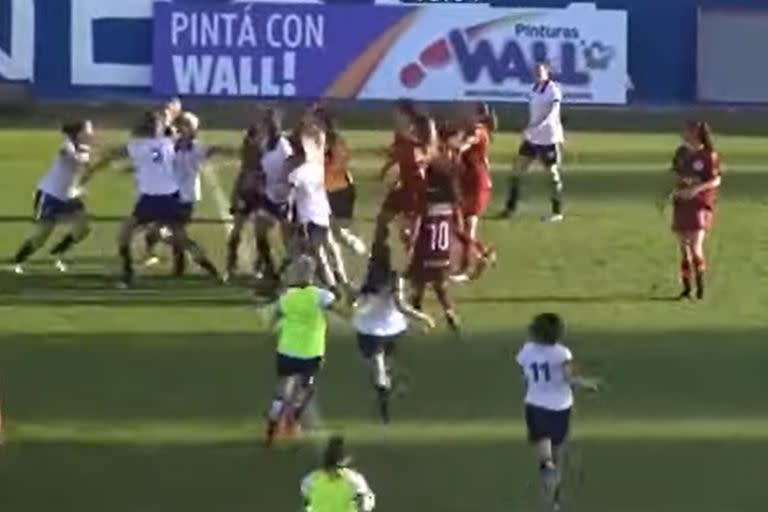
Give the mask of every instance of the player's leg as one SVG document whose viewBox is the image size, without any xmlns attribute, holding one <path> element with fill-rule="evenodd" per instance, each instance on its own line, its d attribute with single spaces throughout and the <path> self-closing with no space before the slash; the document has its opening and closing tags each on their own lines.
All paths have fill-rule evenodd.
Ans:
<svg viewBox="0 0 768 512">
<path fill-rule="evenodd" d="M 118 251 L 122 269 L 120 283 L 121 285 L 126 287 L 131 285 L 133 281 L 134 273 L 131 249 L 131 242 L 134 232 L 140 226 L 140 221 L 133 214 L 124 221 L 119 230 L 117 239 Z"/>
<path fill-rule="evenodd" d="M 704 228 L 692 233 L 690 240 L 691 257 L 696 286 L 696 297 L 701 300 L 704 296 L 704 279 L 706 268 L 706 261 L 704 249 L 704 245 L 706 234 Z"/>
<path fill-rule="evenodd" d="M 432 287 L 441 306 L 447 323 L 454 332 L 458 332 L 460 328 L 460 321 L 453 304 L 448 294 L 446 279 L 438 279 L 433 281 L 432 282 Z"/>
<path fill-rule="evenodd" d="M 556 463 L 553 439 L 554 421 L 553 411 L 549 411 L 532 405 L 526 405 L 525 412 L 525 417 L 529 441 L 533 447 L 538 464 L 538 472 L 542 490 L 548 503 L 554 503 L 559 486 L 559 473 Z"/>
<path fill-rule="evenodd" d="M 679 297 L 682 299 L 691 297 L 692 286 L 691 277 L 692 279 L 693 260 L 691 248 L 689 241 L 690 237 L 687 232 L 676 232 L 680 257 L 679 262 L 679 273 L 682 290 Z"/>
<path fill-rule="evenodd" d="M 90 226 L 85 209 L 83 208 L 74 212 L 70 219 L 71 227 L 69 232 L 51 249 L 50 254 L 56 258 L 56 266 L 59 271 L 64 272 L 67 270 L 67 266 L 62 260 L 63 255 L 73 247 L 84 240 L 90 233 Z"/>
<path fill-rule="evenodd" d="M 365 255 L 367 248 L 365 242 L 351 230 L 352 221 L 354 216 L 354 209 L 356 201 L 356 188 L 353 184 L 347 187 L 329 194 L 329 199 L 333 216 L 331 228 L 333 236 L 339 241 L 351 250 L 360 256 Z"/>
<path fill-rule="evenodd" d="M 275 225 L 275 220 L 269 213 L 255 215 L 254 223 L 254 233 L 256 244 L 257 260 L 255 264 L 255 269 L 257 276 L 272 281 L 276 279 L 276 273 L 269 236 L 270 232 Z"/>
<path fill-rule="evenodd" d="M 157 255 L 156 250 L 158 244 L 162 239 L 161 226 L 157 224 L 152 224 L 145 230 L 144 237 L 146 256 L 144 263 L 145 266 L 150 267 L 158 264 L 160 261 Z"/>
<path fill-rule="evenodd" d="M 327 234 L 323 246 L 324 251 L 327 256 L 330 266 L 334 275 L 334 278 L 338 286 L 342 288 L 348 299 L 351 299 L 353 295 L 346 269 L 341 247 L 331 229 Z"/>
<path fill-rule="evenodd" d="M 325 248 L 328 242 L 329 234 L 329 230 L 327 227 L 318 225 L 310 222 L 305 228 L 307 247 L 307 251 L 316 261 L 318 275 L 322 281 L 328 288 L 333 289 L 337 288 L 337 282 L 327 253 Z"/>
<path fill-rule="evenodd" d="M 369 368 L 371 383 L 377 396 L 377 404 L 380 416 L 383 423 L 389 423 L 390 419 L 390 414 L 389 399 L 391 392 L 391 379 L 389 369 L 387 365 L 387 347 L 389 340 L 385 340 L 378 336 L 359 333 L 357 336 L 359 349 Z"/>
<path fill-rule="evenodd" d="M 241 240 L 241 236 L 242 230 L 248 217 L 247 213 L 236 211 L 233 214 L 232 226 L 229 232 L 226 244 L 226 263 L 225 278 L 229 279 L 235 275 L 238 263 L 238 252 Z"/>
<path fill-rule="evenodd" d="M 534 146 L 526 141 L 524 141 L 519 148 L 517 157 L 515 161 L 514 168 L 509 183 L 505 207 L 501 214 L 502 217 L 508 217 L 516 212 L 519 204 L 521 185 L 524 176 L 527 172 L 536 157 L 536 150 Z"/>
<path fill-rule="evenodd" d="M 322 358 L 319 357 L 307 360 L 301 360 L 301 375 L 297 382 L 293 397 L 291 402 L 292 406 L 289 427 L 295 429 L 300 423 L 308 407 L 315 395 L 317 384 L 317 375 L 322 364 Z"/>
<path fill-rule="evenodd" d="M 423 302 L 424 296 L 426 289 L 426 282 L 418 276 L 412 276 L 411 281 L 411 304 L 416 310 L 421 311 L 423 307 Z"/>
<path fill-rule="evenodd" d="M 56 225 L 54 220 L 38 220 L 34 225 L 32 233 L 25 239 L 13 257 L 14 271 L 19 274 L 23 273 L 23 263 L 41 247 L 45 244 Z"/>
<path fill-rule="evenodd" d="M 290 403 L 290 398 L 293 394 L 296 380 L 296 376 L 291 373 L 292 369 L 291 358 L 277 354 L 277 381 L 276 385 L 267 415 L 267 423 L 265 441 L 268 446 L 273 443 L 277 434 L 280 423 L 283 418 Z"/>
<path fill-rule="evenodd" d="M 212 277 L 217 280 L 222 280 L 216 268 L 200 245 L 189 237 L 184 224 L 176 222 L 168 226 L 172 234 L 171 241 L 174 254 L 179 254 L 183 257 L 186 251 L 189 253 L 193 261 Z"/>
<path fill-rule="evenodd" d="M 544 153 L 539 157 L 549 174 L 551 183 L 551 214 L 546 220 L 554 222 L 563 220 L 563 183 L 560 170 L 560 155 L 558 145 L 553 145 L 543 148 Z"/>
</svg>

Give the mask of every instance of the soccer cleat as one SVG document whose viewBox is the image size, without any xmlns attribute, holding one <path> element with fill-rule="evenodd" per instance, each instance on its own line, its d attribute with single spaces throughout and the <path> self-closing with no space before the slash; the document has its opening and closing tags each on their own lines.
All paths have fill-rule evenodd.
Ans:
<svg viewBox="0 0 768 512">
<path fill-rule="evenodd" d="M 457 284 L 469 282 L 471 280 L 470 277 L 467 273 L 461 273 L 459 274 L 454 274 L 449 276 L 449 281 L 453 283 L 457 283 Z"/>
<path fill-rule="evenodd" d="M 62 273 L 64 273 L 68 272 L 69 268 L 67 264 L 66 264 L 63 260 L 59 259 L 55 261 L 54 265 L 57 270 Z"/>
<path fill-rule="evenodd" d="M 556 223 L 561 222 L 565 219 L 563 214 L 553 214 L 548 216 L 544 216 L 541 218 L 542 222 L 551 223 Z"/>
<path fill-rule="evenodd" d="M 449 311 L 445 313 L 445 318 L 449 328 L 457 335 L 461 334 L 460 333 L 460 321 L 458 315 L 453 311 Z"/>
<path fill-rule="evenodd" d="M 130 289 L 131 285 L 131 284 L 128 280 L 122 279 L 121 279 L 115 285 L 117 289 L 122 290 L 126 290 Z"/>
<path fill-rule="evenodd" d="M 159 257 L 155 255 L 151 255 L 147 257 L 147 259 L 143 262 L 144 267 L 148 268 L 153 267 L 158 265 L 162 262 L 161 261 Z"/>
<path fill-rule="evenodd" d="M 11 271 L 17 275 L 21 275 L 25 273 L 24 267 L 20 264 L 16 264 L 11 267 Z"/>
</svg>

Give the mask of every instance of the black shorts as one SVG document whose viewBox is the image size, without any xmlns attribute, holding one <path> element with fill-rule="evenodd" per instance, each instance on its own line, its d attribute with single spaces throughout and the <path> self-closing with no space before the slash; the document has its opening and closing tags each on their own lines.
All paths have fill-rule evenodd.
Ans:
<svg viewBox="0 0 768 512">
<path fill-rule="evenodd" d="M 360 333 L 358 331 L 357 335 L 358 347 L 362 355 L 365 359 L 369 359 L 379 352 L 383 352 L 387 357 L 394 353 L 398 340 L 402 337 L 402 333 L 391 336 L 379 336 Z"/>
<path fill-rule="evenodd" d="M 563 444 L 569 434 L 571 409 L 556 411 L 526 404 L 525 411 L 525 418 L 529 443 L 534 443 L 544 439 L 549 439 L 555 447 Z"/>
<path fill-rule="evenodd" d="M 279 221 L 287 220 L 288 216 L 289 206 L 287 202 L 283 203 L 278 203 L 273 201 L 265 195 L 259 199 L 259 210 L 266 213 L 270 216 Z"/>
<path fill-rule="evenodd" d="M 187 224 L 191 222 L 194 210 L 195 203 L 191 202 L 181 202 L 179 207 L 180 215 L 180 219 L 183 224 Z"/>
<path fill-rule="evenodd" d="M 537 145 L 525 140 L 521 144 L 518 151 L 518 155 L 531 159 L 536 160 L 547 167 L 558 164 L 560 161 L 560 152 L 559 145 L 555 144 L 547 145 Z"/>
<path fill-rule="evenodd" d="M 328 193 L 328 198 L 332 214 L 335 218 L 343 220 L 351 220 L 354 215 L 354 208 L 356 200 L 356 189 L 354 185 L 351 184 L 343 189 L 336 190 Z"/>
<path fill-rule="evenodd" d="M 230 208 L 230 213 L 233 215 L 240 215 L 247 216 L 258 211 L 260 202 L 259 198 L 255 196 L 249 197 L 238 195 Z"/>
<path fill-rule="evenodd" d="M 303 240 L 308 248 L 315 249 L 322 247 L 328 238 L 329 231 L 329 227 L 319 225 L 311 222 L 306 224 L 302 224 L 300 227 L 300 232 Z"/>
<path fill-rule="evenodd" d="M 307 359 L 292 357 L 278 353 L 276 360 L 276 368 L 278 377 L 283 377 L 300 376 L 304 378 L 310 378 L 315 376 L 319 371 L 322 365 L 323 358 L 319 357 Z"/>
</svg>

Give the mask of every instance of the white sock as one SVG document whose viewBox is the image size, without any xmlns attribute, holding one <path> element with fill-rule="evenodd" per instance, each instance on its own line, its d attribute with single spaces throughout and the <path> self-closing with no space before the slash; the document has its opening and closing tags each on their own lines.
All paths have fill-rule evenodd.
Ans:
<svg viewBox="0 0 768 512">
<path fill-rule="evenodd" d="M 385 354 L 381 352 L 373 356 L 374 370 L 374 385 L 378 388 L 390 389 L 391 381 L 386 366 Z"/>
<path fill-rule="evenodd" d="M 284 405 L 284 401 L 280 398 L 276 398 L 272 400 L 271 405 L 268 416 L 270 421 L 278 421 L 283 411 Z"/>
</svg>

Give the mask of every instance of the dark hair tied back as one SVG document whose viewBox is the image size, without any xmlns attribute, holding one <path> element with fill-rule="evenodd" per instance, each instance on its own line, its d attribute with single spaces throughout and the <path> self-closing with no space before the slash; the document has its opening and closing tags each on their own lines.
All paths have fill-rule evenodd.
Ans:
<svg viewBox="0 0 768 512">
<path fill-rule="evenodd" d="M 77 120 L 75 121 L 67 122 L 62 125 L 61 132 L 71 140 L 74 144 L 79 133 L 81 133 L 85 127 L 88 121 L 86 120 Z"/>
</svg>

